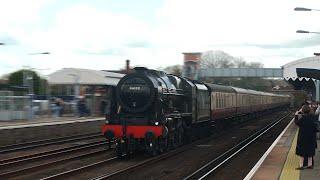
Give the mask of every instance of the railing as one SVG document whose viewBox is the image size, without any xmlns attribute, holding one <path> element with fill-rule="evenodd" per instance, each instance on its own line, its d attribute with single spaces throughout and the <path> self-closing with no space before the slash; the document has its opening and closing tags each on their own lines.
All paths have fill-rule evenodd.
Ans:
<svg viewBox="0 0 320 180">
<path fill-rule="evenodd" d="M 30 110 L 30 97 L 28 96 L 0 96 L 0 120 L 13 120 L 28 119 L 28 113 Z"/>
</svg>

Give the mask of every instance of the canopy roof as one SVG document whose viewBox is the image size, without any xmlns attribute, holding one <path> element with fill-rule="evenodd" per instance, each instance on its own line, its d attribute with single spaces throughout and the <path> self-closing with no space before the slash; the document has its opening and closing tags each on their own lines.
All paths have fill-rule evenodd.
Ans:
<svg viewBox="0 0 320 180">
<path fill-rule="evenodd" d="M 311 78 L 315 79 L 320 80 L 320 70 L 318 69 L 301 68 L 297 68 L 296 70 L 298 78 L 299 77 Z"/>
<path fill-rule="evenodd" d="M 313 78 L 314 77 L 309 77 L 304 75 L 302 76 L 297 75 L 298 71 L 297 69 L 320 69 L 320 56 L 315 56 L 313 57 L 309 57 L 297 60 L 284 65 L 282 68 L 283 68 L 283 76 L 286 80 L 293 79 L 291 80 L 296 80 L 298 79 L 300 81 L 305 80 L 303 79 L 309 80 L 309 78 Z M 302 72 L 307 72 L 305 71 L 304 71 Z M 300 73 L 300 70 L 299 71 Z"/>
<path fill-rule="evenodd" d="M 69 84 L 92 85 L 109 85 L 113 86 L 117 85 L 118 81 L 125 75 L 123 74 L 110 72 L 86 69 L 68 68 L 64 68 L 62 69 L 57 71 L 49 75 L 48 81 L 50 85 L 57 84 L 65 84 L 65 85 Z"/>
</svg>

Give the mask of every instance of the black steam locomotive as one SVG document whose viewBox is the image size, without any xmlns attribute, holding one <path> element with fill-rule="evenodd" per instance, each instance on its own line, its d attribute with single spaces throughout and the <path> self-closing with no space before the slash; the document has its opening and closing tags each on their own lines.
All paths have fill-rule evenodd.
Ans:
<svg viewBox="0 0 320 180">
<path fill-rule="evenodd" d="M 161 71 L 152 70 L 142 67 L 136 67 L 134 72 L 123 77 L 119 82 L 116 88 L 116 92 L 113 98 L 110 113 L 106 115 L 106 124 L 102 127 L 102 131 L 107 140 L 111 141 L 114 140 L 116 144 L 116 150 L 119 157 L 130 154 L 138 150 L 143 150 L 152 155 L 177 147 L 190 140 L 200 132 L 203 134 L 209 133 L 212 126 L 223 123 L 226 118 L 232 117 L 233 120 L 237 120 L 237 117 L 264 111 L 270 109 L 287 106 L 290 100 L 290 96 L 273 94 L 238 88 L 203 83 L 172 75 L 167 74 Z"/>
</svg>

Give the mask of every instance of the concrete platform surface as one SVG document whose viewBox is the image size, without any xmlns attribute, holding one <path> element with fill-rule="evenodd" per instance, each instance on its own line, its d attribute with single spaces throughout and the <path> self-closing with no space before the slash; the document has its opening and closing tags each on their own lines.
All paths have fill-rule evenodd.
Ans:
<svg viewBox="0 0 320 180">
<path fill-rule="evenodd" d="M 250 172 L 245 179 L 262 180 L 316 180 L 320 180 L 320 154 L 319 150 L 316 150 L 316 155 L 314 159 L 315 164 L 313 169 L 297 170 L 294 168 L 299 167 L 299 157 L 295 153 L 296 144 L 297 140 L 298 128 L 291 120 L 291 122 L 275 142 L 269 149 L 256 165 Z M 318 139 L 318 146 L 320 145 L 320 141 Z"/>
<path fill-rule="evenodd" d="M 0 130 L 5 129 L 21 128 L 38 126 L 51 125 L 60 124 L 64 124 L 76 122 L 83 122 L 100 120 L 104 120 L 104 117 L 85 117 L 80 118 L 74 117 L 60 117 L 58 118 L 42 118 L 30 120 L 20 120 L 4 121 L 0 121 Z"/>
</svg>

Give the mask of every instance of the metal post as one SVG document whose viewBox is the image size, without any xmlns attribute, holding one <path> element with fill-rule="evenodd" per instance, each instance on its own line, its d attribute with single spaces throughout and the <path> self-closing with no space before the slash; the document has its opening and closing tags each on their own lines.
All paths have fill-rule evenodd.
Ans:
<svg viewBox="0 0 320 180">
<path fill-rule="evenodd" d="M 320 87 L 320 81 L 318 80 L 314 80 L 314 82 L 316 89 L 316 101 L 319 101 L 320 99 L 320 93 L 319 95 Z"/>
<path fill-rule="evenodd" d="M 33 112 L 34 114 L 33 109 L 33 75 L 29 76 L 29 74 L 27 76 L 27 77 L 29 89 L 30 102 L 29 105 L 29 118 L 27 119 L 32 120 L 33 118 Z M 29 73 L 30 73 L 31 72 L 27 72 Z"/>
</svg>

